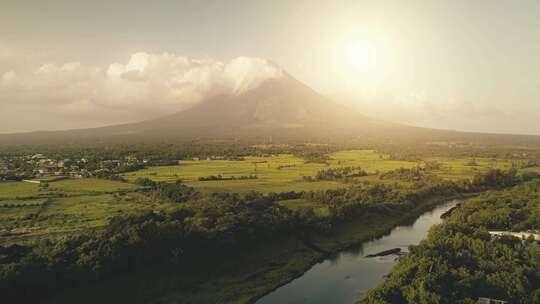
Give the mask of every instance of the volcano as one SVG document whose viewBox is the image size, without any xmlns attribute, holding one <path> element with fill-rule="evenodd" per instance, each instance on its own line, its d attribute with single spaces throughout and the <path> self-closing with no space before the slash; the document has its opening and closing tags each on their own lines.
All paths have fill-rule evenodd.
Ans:
<svg viewBox="0 0 540 304">
<path fill-rule="evenodd" d="M 281 78 L 267 80 L 254 89 L 237 94 L 218 96 L 202 101 L 186 110 L 155 119 L 134 123 L 116 125 L 96 128 L 58 131 L 48 131 L 0 135 L 0 144 L 45 144 L 91 142 L 163 142 L 181 140 L 217 140 L 288 141 L 337 141 L 354 139 L 364 142 L 422 142 L 443 140 L 448 141 L 464 141 L 473 142 L 500 141 L 516 143 L 522 142 L 539 141 L 540 137 L 528 136 L 471 133 L 423 128 L 394 123 L 371 118 L 328 99 L 289 75 L 285 73 Z"/>
</svg>

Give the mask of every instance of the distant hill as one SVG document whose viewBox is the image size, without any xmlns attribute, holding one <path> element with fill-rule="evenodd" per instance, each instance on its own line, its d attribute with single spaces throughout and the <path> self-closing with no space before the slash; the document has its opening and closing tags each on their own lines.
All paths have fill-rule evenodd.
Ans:
<svg viewBox="0 0 540 304">
<path fill-rule="evenodd" d="M 0 135 L 0 144 L 39 144 L 105 142 L 156 142 L 201 139 L 206 140 L 301 141 L 336 141 L 352 139 L 368 142 L 403 142 L 450 141 L 522 143 L 540 143 L 540 137 L 533 136 L 485 134 L 429 129 L 403 125 L 369 118 L 356 111 L 333 102 L 287 74 L 279 79 L 268 80 L 256 88 L 238 95 L 220 96 L 203 101 L 184 111 L 156 119 L 134 123 L 87 129 L 22 133 L 16 134 Z"/>
</svg>

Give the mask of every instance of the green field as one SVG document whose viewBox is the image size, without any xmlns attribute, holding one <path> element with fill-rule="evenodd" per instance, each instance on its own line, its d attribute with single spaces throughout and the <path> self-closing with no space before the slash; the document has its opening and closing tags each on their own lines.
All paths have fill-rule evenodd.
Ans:
<svg viewBox="0 0 540 304">
<path fill-rule="evenodd" d="M 400 168 L 411 168 L 418 164 L 411 162 L 388 160 L 387 157 L 370 150 L 362 150 L 360 151 L 345 151 L 332 154 L 328 164 L 316 163 L 308 163 L 303 159 L 290 155 L 279 155 L 267 157 L 247 157 L 242 161 L 220 160 L 202 160 L 196 161 L 192 160 L 182 161 L 176 166 L 154 167 L 124 174 L 124 178 L 133 181 L 138 178 L 149 178 L 155 181 L 174 181 L 181 179 L 188 185 L 204 191 L 229 191 L 238 192 L 257 191 L 266 193 L 271 192 L 298 191 L 307 191 L 329 189 L 343 187 L 343 183 L 331 181 L 324 181 L 308 182 L 303 180 L 302 176 L 314 176 L 318 171 L 330 168 L 353 166 L 359 166 L 371 173 L 388 171 Z M 258 179 L 246 180 L 199 181 L 198 178 L 213 175 L 220 175 L 224 177 L 256 175 Z"/>
<path fill-rule="evenodd" d="M 437 161 L 442 165 L 442 169 L 434 172 L 439 176 L 446 179 L 457 180 L 467 178 L 471 179 L 477 174 L 486 172 L 490 169 L 498 169 L 507 170 L 512 167 L 512 162 L 507 160 L 502 159 L 480 158 L 457 158 L 453 159 L 443 158 L 430 158 L 426 161 Z"/>
<path fill-rule="evenodd" d="M 0 183 L 0 244 L 12 242 L 23 242 L 37 238 L 44 235 L 51 236 L 64 234 L 102 226 L 106 224 L 110 218 L 121 213 L 150 208 L 154 209 L 165 208 L 164 204 L 157 204 L 143 194 L 136 192 L 138 186 L 133 184 L 107 180 L 91 179 L 71 179 L 51 182 L 47 188 L 43 188 L 38 184 L 22 182 L 14 182 Z"/>
<path fill-rule="evenodd" d="M 58 191 L 70 193 L 90 193 L 111 192 L 124 191 L 129 190 L 133 190 L 137 188 L 136 186 L 132 184 L 115 181 L 100 179 L 70 179 L 68 180 L 63 180 L 51 183 L 49 189 L 52 191 Z"/>
<path fill-rule="evenodd" d="M 264 192 L 304 191 L 339 187 L 339 183 L 331 182 L 306 182 L 302 180 L 302 176 L 310 176 L 328 167 L 324 164 L 305 164 L 303 159 L 288 155 L 280 155 L 272 157 L 248 157 L 243 161 L 213 160 L 189 161 L 183 161 L 177 166 L 156 167 L 125 174 L 125 178 L 131 181 L 143 177 L 149 178 L 155 181 L 174 181 L 180 179 L 190 186 L 203 190 L 212 191 L 226 191 L 245 192 L 251 190 Z M 198 178 L 213 175 L 220 175 L 224 177 L 256 175 L 259 179 L 245 180 L 205 181 L 199 181 Z M 281 166 L 291 166 L 287 167 L 278 168 Z"/>
<path fill-rule="evenodd" d="M 23 182 L 8 182 L 0 183 L 0 200 L 11 199 L 19 199 L 33 197 L 49 196 L 57 193 L 80 194 L 95 194 L 105 192 L 127 191 L 136 189 L 137 187 L 132 184 L 115 181 L 96 179 L 68 179 L 49 183 L 49 187 L 43 188 L 38 184 Z"/>
<path fill-rule="evenodd" d="M 408 183 L 389 179 L 380 180 L 377 174 L 401 168 L 412 168 L 418 166 L 423 166 L 425 162 L 412 162 L 392 160 L 387 156 L 371 150 L 356 150 L 333 153 L 327 163 L 308 163 L 304 159 L 290 155 L 277 155 L 266 157 L 246 157 L 244 161 L 228 160 L 186 160 L 175 166 L 153 167 L 122 175 L 130 182 L 123 182 L 100 179 L 69 179 L 50 182 L 46 188 L 37 184 L 22 182 L 8 182 L 0 183 L 0 243 L 31 240 L 44 235 L 60 235 L 105 225 L 113 216 L 138 210 L 156 210 L 174 207 L 169 203 L 158 202 L 138 191 L 138 186 L 132 182 L 138 178 L 149 178 L 155 181 L 173 182 L 180 179 L 188 185 L 205 192 L 224 191 L 239 192 L 258 191 L 263 193 L 293 191 L 312 191 L 347 187 L 347 183 L 340 181 L 304 181 L 303 176 L 314 176 L 318 171 L 336 167 L 359 166 L 371 175 L 355 178 L 356 181 L 369 181 L 391 183 Z M 441 169 L 433 172 L 442 178 L 455 180 L 472 177 L 491 168 L 509 169 L 512 163 L 506 160 L 462 158 L 458 159 L 438 158 L 431 158 L 424 161 L 436 161 L 441 164 Z M 317 215 L 323 216 L 329 212 L 324 205 L 299 199 L 279 202 L 292 210 L 313 209 Z M 199 177 L 206 177 L 219 174 L 224 177 L 235 177 L 257 175 L 258 179 L 199 181 Z"/>
<path fill-rule="evenodd" d="M 0 199 L 13 199 L 17 198 L 26 197 L 37 196 L 41 194 L 40 188 L 38 184 L 34 184 L 23 182 L 4 182 L 0 184 Z"/>
<path fill-rule="evenodd" d="M 252 190 L 262 192 L 305 191 L 329 189 L 343 187 L 343 183 L 332 181 L 324 181 L 308 182 L 303 180 L 302 176 L 312 176 L 321 170 L 340 167 L 357 166 L 372 174 L 378 172 L 382 173 L 401 168 L 411 168 L 423 165 L 424 161 L 414 162 L 392 160 L 387 156 L 371 150 L 354 150 L 352 151 L 343 151 L 331 154 L 328 164 L 314 163 L 308 163 L 303 159 L 290 155 L 278 155 L 267 157 L 248 157 L 243 161 L 221 160 L 191 160 L 181 161 L 179 165 L 174 166 L 154 167 L 124 174 L 123 177 L 131 181 L 141 178 L 149 178 L 155 181 L 164 181 L 171 182 L 180 179 L 188 185 L 203 191 L 222 191 L 245 192 Z M 510 161 L 482 158 L 463 158 L 459 159 L 437 158 L 430 158 L 425 161 L 438 161 L 443 167 L 434 173 L 442 178 L 453 180 L 470 178 L 491 168 L 509 169 L 512 165 Z M 220 175 L 224 177 L 236 177 L 252 175 L 256 175 L 258 179 L 244 180 L 231 180 L 199 181 L 198 177 Z M 356 180 L 378 180 L 378 176 L 366 176 Z"/>
</svg>

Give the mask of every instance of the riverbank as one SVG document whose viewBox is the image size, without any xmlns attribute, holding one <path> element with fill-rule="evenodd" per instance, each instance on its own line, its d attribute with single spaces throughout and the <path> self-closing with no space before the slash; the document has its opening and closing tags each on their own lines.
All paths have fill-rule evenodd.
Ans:
<svg viewBox="0 0 540 304">
<path fill-rule="evenodd" d="M 328 253 L 324 254 L 304 271 L 300 275 L 292 277 L 275 287 L 265 294 L 255 297 L 247 303 L 251 304 L 256 302 L 272 292 L 302 276 L 316 264 L 321 262 L 334 256 L 341 252 L 357 248 L 363 243 L 377 239 L 389 234 L 396 226 L 410 225 L 422 214 L 429 211 L 446 202 L 456 199 L 466 199 L 474 196 L 478 194 L 468 194 L 466 195 L 457 195 L 445 197 L 435 197 L 429 200 L 406 213 L 400 215 L 399 210 L 391 214 L 367 214 L 350 222 L 337 226 L 332 235 L 326 236 L 320 235 L 314 238 L 315 245 Z"/>
<path fill-rule="evenodd" d="M 535 180 L 509 189 L 488 192 L 466 202 L 457 209 L 440 225 L 431 231 L 418 246 L 395 265 L 386 280 L 371 289 L 359 303 L 365 304 L 388 303 L 418 303 L 437 302 L 437 299 L 444 299 L 443 303 L 477 303 L 482 298 L 491 298 L 507 303 L 540 303 L 540 266 L 538 262 L 540 254 L 540 248 L 532 238 L 524 241 L 522 233 L 500 237 L 492 230 L 515 231 L 528 231 L 538 229 L 538 223 L 540 180 Z"/>
<path fill-rule="evenodd" d="M 232 304 L 253 303 L 278 288 L 301 276 L 316 264 L 343 250 L 355 247 L 362 243 L 388 234 L 394 227 L 411 223 L 421 214 L 432 209 L 441 203 L 462 196 L 436 197 L 417 205 L 415 209 L 399 209 L 389 210 L 384 214 L 365 214 L 348 223 L 337 226 L 331 235 L 313 235 L 312 242 L 325 252 L 314 250 L 305 245 L 303 241 L 291 237 L 268 241 L 253 248 L 247 249 L 242 255 L 242 259 L 227 260 L 227 263 L 211 265 L 195 274 L 178 273 L 172 269 L 153 269 L 134 275 L 119 277 L 96 286 L 72 289 L 56 298 L 53 303 L 116 303 L 120 302 L 139 303 L 228 303 Z"/>
</svg>

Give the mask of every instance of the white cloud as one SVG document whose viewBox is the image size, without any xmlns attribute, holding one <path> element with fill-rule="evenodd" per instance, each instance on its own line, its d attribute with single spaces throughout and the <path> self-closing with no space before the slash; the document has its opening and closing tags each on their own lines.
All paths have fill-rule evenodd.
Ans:
<svg viewBox="0 0 540 304">
<path fill-rule="evenodd" d="M 147 108 L 149 104 L 153 107 L 161 107 L 167 110 L 179 110 L 206 98 L 221 95 L 238 94 L 256 87 L 265 80 L 282 77 L 282 70 L 263 59 L 255 58 L 239 57 L 227 63 L 213 60 L 198 60 L 166 53 L 157 55 L 144 53 L 137 53 L 132 55 L 129 61 L 125 64 L 116 63 L 109 65 L 106 74 L 106 83 L 103 98 L 99 101 L 111 106 L 126 106 Z"/>
<path fill-rule="evenodd" d="M 257 87 L 265 80 L 280 78 L 283 73 L 281 69 L 266 60 L 258 58 L 238 57 L 228 62 L 206 59 L 195 59 L 168 53 L 154 54 L 140 52 L 132 55 L 126 63 L 114 63 L 104 66 L 89 66 L 76 61 L 61 64 L 47 63 L 28 69 L 0 71 L 0 110 L 0 120 L 3 113 L 15 113 L 17 108 L 29 109 L 38 114 L 49 113 L 77 116 L 88 120 L 97 121 L 104 116 L 115 116 L 110 113 L 120 112 L 124 116 L 140 119 L 149 118 L 182 110 L 204 99 L 222 95 L 238 94 Z M 27 112 L 19 115 L 26 117 L 32 114 Z M 117 123 L 122 121 L 107 121 L 102 123 Z M 49 123 L 46 128 L 57 128 Z M 0 124 L 0 128 L 7 128 Z"/>
</svg>

